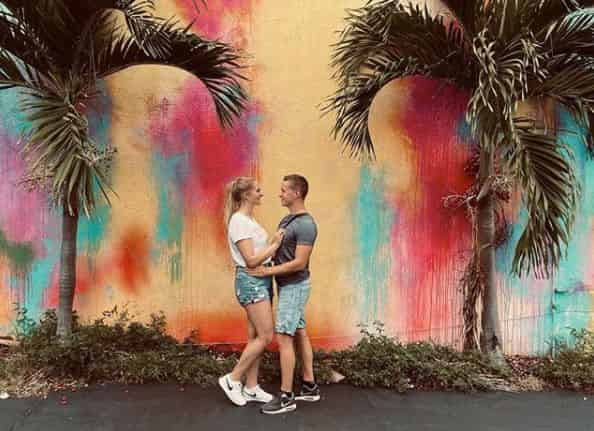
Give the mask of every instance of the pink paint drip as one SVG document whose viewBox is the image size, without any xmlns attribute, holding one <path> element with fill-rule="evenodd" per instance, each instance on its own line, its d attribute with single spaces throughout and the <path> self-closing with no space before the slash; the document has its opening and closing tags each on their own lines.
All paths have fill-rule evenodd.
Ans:
<svg viewBox="0 0 594 431">
<path fill-rule="evenodd" d="M 236 176 L 254 172 L 257 144 L 254 128 L 258 118 L 257 107 L 253 104 L 232 129 L 225 130 L 221 127 L 211 97 L 201 82 L 193 82 L 184 89 L 181 97 L 175 101 L 174 105 L 164 104 L 160 116 L 151 122 L 150 129 L 156 149 L 164 158 L 182 154 L 188 156 L 188 172 L 181 186 L 186 207 L 202 209 L 212 213 L 222 210 L 223 191 L 225 184 Z"/>
<path fill-rule="evenodd" d="M 245 22 L 250 20 L 253 4 L 257 0 L 209 0 L 205 8 L 201 0 L 177 0 L 176 4 L 181 9 L 183 17 L 189 20 L 194 20 L 193 31 L 202 36 L 212 39 L 220 40 L 232 43 L 237 47 L 245 48 L 247 40 L 241 26 Z M 198 12 L 196 8 L 196 3 L 198 6 Z"/>
<path fill-rule="evenodd" d="M 464 172 L 464 166 L 468 156 L 468 147 L 457 135 L 458 125 L 463 118 L 468 96 L 451 86 L 432 80 L 418 78 L 408 80 L 411 87 L 410 103 L 397 125 L 411 140 L 416 151 L 416 181 L 414 191 L 396 204 L 396 221 L 392 233 L 392 244 L 394 263 L 392 276 L 395 287 L 393 304 L 399 303 L 397 310 L 393 309 L 391 315 L 397 317 L 397 330 L 404 332 L 409 339 L 418 339 L 430 336 L 447 338 L 446 334 L 434 333 L 434 328 L 447 328 L 456 325 L 458 314 L 452 313 L 452 305 L 460 298 L 457 287 L 462 254 L 470 245 L 470 227 L 463 210 L 455 211 L 443 208 L 442 199 L 449 194 L 464 192 L 472 181 Z M 407 262 L 406 268 L 400 266 L 400 262 Z"/>
<path fill-rule="evenodd" d="M 47 211 L 47 200 L 43 192 L 39 191 L 30 192 L 19 184 L 25 173 L 25 164 L 15 141 L 0 131 L 0 167 L 2 174 L 2 181 L 0 181 L 0 195 L 4 200 L 4 204 L 0 206 L 0 227 L 4 232 L 8 240 L 19 243 L 34 242 L 36 251 L 40 251 L 41 247 L 40 241 L 43 236 L 42 228 L 39 224 L 41 214 Z"/>
</svg>

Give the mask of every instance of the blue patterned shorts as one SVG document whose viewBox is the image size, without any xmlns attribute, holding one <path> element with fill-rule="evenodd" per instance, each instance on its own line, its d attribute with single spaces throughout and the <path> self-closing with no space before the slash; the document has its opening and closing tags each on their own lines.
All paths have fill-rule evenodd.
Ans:
<svg viewBox="0 0 594 431">
<path fill-rule="evenodd" d="M 294 335 L 297 329 L 301 329 L 305 328 L 305 322 L 304 309 L 309 297 L 310 291 L 310 280 L 309 279 L 292 284 L 283 285 L 278 288 L 278 303 L 276 311 L 276 319 L 275 332 L 281 334 Z"/>
<path fill-rule="evenodd" d="M 265 300 L 272 301 L 273 296 L 272 283 L 272 277 L 265 277 L 263 278 L 250 276 L 243 267 L 236 267 L 235 282 L 235 289 L 237 300 L 244 307 Z"/>
</svg>

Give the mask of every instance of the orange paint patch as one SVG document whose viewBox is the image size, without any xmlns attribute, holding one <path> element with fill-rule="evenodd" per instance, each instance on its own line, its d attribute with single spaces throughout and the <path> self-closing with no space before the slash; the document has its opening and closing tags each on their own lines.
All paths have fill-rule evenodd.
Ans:
<svg viewBox="0 0 594 431">
<path fill-rule="evenodd" d="M 238 305 L 238 313 L 224 315 L 215 311 L 196 315 L 185 314 L 177 316 L 169 322 L 168 332 L 181 341 L 189 335 L 192 330 L 198 330 L 197 342 L 201 344 L 210 345 L 221 351 L 235 351 L 242 350 L 247 341 L 247 321 L 243 312 Z M 316 327 L 313 320 L 307 330 L 313 346 L 317 349 L 333 350 L 340 349 L 350 346 L 357 342 L 359 336 L 336 336 L 332 329 L 321 325 Z M 266 350 L 277 351 L 279 347 L 274 340 Z"/>
<path fill-rule="evenodd" d="M 199 313 L 180 313 L 170 321 L 168 331 L 179 340 L 181 340 L 190 335 L 191 331 L 197 331 L 197 341 L 202 344 L 211 344 L 215 343 L 232 344 L 241 344 L 246 342 L 247 338 L 247 322 L 245 316 L 238 307 L 238 314 L 227 315 L 215 312 Z"/>
<path fill-rule="evenodd" d="M 126 232 L 115 248 L 113 263 L 116 266 L 122 286 L 126 290 L 131 293 L 138 293 L 139 288 L 148 281 L 149 277 L 148 269 L 150 254 L 150 241 L 147 234 L 140 229 L 135 228 Z"/>
</svg>

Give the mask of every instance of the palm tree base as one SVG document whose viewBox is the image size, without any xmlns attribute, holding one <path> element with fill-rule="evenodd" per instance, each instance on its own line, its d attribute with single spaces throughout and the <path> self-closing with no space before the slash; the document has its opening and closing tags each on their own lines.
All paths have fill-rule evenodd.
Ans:
<svg viewBox="0 0 594 431">
<path fill-rule="evenodd" d="M 495 347 L 487 350 L 483 350 L 483 353 L 486 357 L 489 363 L 493 366 L 499 368 L 507 368 L 508 366 L 506 359 L 499 345 Z"/>
</svg>

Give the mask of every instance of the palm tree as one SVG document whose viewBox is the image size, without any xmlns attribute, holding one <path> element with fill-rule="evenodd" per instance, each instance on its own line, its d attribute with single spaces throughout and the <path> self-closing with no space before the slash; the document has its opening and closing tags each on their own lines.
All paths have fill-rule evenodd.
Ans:
<svg viewBox="0 0 594 431">
<path fill-rule="evenodd" d="M 63 340 L 71 335 L 73 302 L 76 282 L 76 241 L 79 216 L 91 214 L 99 198 L 109 201 L 109 167 L 115 149 L 96 144 L 89 135 L 86 107 L 97 94 L 97 85 L 100 80 L 134 65 L 162 65 L 183 69 L 202 81 L 212 96 L 221 124 L 229 127 L 244 109 L 246 95 L 240 83 L 241 55 L 225 43 L 207 40 L 191 32 L 189 27 L 180 28 L 175 20 L 154 16 L 155 0 L 0 0 L 0 89 L 18 88 L 23 94 L 22 108 L 28 113 L 29 125 L 23 152 L 28 168 L 24 182 L 31 187 L 43 187 L 47 189 L 55 205 L 62 209 L 62 233 L 58 321 L 57 335 Z"/>
<path fill-rule="evenodd" d="M 502 360 L 495 280 L 495 234 L 496 198 L 501 178 L 500 171 L 519 188 L 529 218 L 515 249 L 512 272 L 519 276 L 549 277 L 558 266 L 568 244 L 580 192 L 571 161 L 572 153 L 556 136 L 555 128 L 537 119 L 518 115 L 517 104 L 524 102 L 540 105 L 551 100 L 567 109 L 586 130 L 591 130 L 594 108 L 594 10 L 588 9 L 594 2 L 573 0 L 443 0 L 450 13 L 432 16 L 427 9 L 394 0 L 378 0 L 348 12 L 345 26 L 332 58 L 339 89 L 329 98 L 325 110 L 337 112 L 333 133 L 354 156 L 375 158 L 374 149 L 368 128 L 370 105 L 381 88 L 393 80 L 417 75 L 445 81 L 470 93 L 466 114 L 479 154 L 479 165 L 474 192 L 470 200 L 476 214 L 475 275 L 469 279 L 475 283 L 466 281 L 465 306 L 465 347 L 479 347 L 498 363 Z M 467 318 L 480 299 L 482 306 L 480 329 L 476 319 Z M 585 143 L 592 152 L 594 146 L 589 132 Z"/>
</svg>

